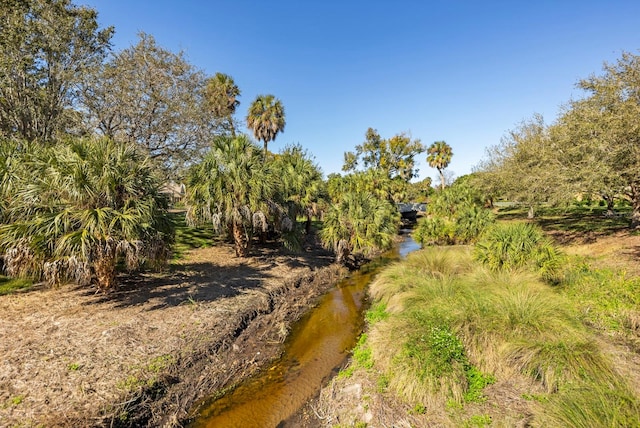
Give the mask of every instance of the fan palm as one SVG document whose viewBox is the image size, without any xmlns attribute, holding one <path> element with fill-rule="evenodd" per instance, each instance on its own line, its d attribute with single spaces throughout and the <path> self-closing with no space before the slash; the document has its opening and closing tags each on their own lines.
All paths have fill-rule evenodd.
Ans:
<svg viewBox="0 0 640 428">
<path fill-rule="evenodd" d="M 205 95 L 208 105 L 214 117 L 227 120 L 232 136 L 235 137 L 235 128 L 233 119 L 236 109 L 240 103 L 238 99 L 241 92 L 231 76 L 223 73 L 217 72 L 214 77 L 208 79 L 206 84 Z"/>
<path fill-rule="evenodd" d="M 305 231 L 309 235 L 311 227 L 311 217 L 318 212 L 318 205 L 324 192 L 324 184 L 321 170 L 309 157 L 304 149 L 299 145 L 294 145 L 287 148 L 277 156 L 273 163 L 273 172 L 280 178 L 281 188 L 279 194 L 285 204 L 289 206 L 290 217 L 295 219 L 300 215 L 306 215 Z"/>
<path fill-rule="evenodd" d="M 277 134 L 284 131 L 286 121 L 284 108 L 280 100 L 271 95 L 259 95 L 250 106 L 247 117 L 247 126 L 253 131 L 254 137 L 264 143 L 264 154 L 266 160 L 268 143 L 275 140 Z"/>
<path fill-rule="evenodd" d="M 436 141 L 429 146 L 427 150 L 428 155 L 427 157 L 427 161 L 430 166 L 437 169 L 440 175 L 441 183 L 441 188 L 444 189 L 445 185 L 445 179 L 443 171 L 450 163 L 453 155 L 451 147 L 444 141 Z"/>
<path fill-rule="evenodd" d="M 0 226 L 0 252 L 4 252 L 7 271 L 13 276 L 44 277 L 51 285 L 72 278 L 81 283 L 95 282 L 103 290 L 114 288 L 116 267 L 120 255 L 124 256 L 128 268 L 133 269 L 145 260 L 161 263 L 167 258 L 173 231 L 166 209 L 166 199 L 159 193 L 160 181 L 156 178 L 149 159 L 141 156 L 134 146 L 115 143 L 105 139 L 96 141 L 83 140 L 55 146 L 49 150 L 42 150 L 26 160 L 28 175 L 23 171 L 15 186 L 6 214 L 11 222 Z"/>
<path fill-rule="evenodd" d="M 248 256 L 254 231 L 260 230 L 264 232 L 267 228 L 267 214 L 274 208 L 272 199 L 274 188 L 272 177 L 264 163 L 261 151 L 247 136 L 241 135 L 234 138 L 222 136 L 214 141 L 209 152 L 200 164 L 196 165 L 190 170 L 187 188 L 188 218 L 191 223 L 202 221 L 211 221 L 218 232 L 230 229 L 234 240 L 236 255 L 242 257 Z"/>
<path fill-rule="evenodd" d="M 344 262 L 350 253 L 361 253 L 367 256 L 378 250 L 389 249 L 393 243 L 393 239 L 397 232 L 400 220 L 400 215 L 395 207 L 385 200 L 380 199 L 368 192 L 348 192 L 341 195 L 340 200 L 331 206 L 326 213 L 320 235 L 324 246 L 335 251 L 338 263 Z"/>
</svg>

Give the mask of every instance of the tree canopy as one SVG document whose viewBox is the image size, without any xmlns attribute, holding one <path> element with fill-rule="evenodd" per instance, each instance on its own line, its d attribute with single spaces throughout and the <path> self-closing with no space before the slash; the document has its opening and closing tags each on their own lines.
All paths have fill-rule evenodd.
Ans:
<svg viewBox="0 0 640 428">
<path fill-rule="evenodd" d="M 637 173 L 640 169 L 640 56 L 625 53 L 615 64 L 605 64 L 602 75 L 594 75 L 579 81 L 577 86 L 587 92 L 584 97 L 570 102 L 564 107 L 557 121 L 547 126 L 539 115 L 524 122 L 511 132 L 500 145 L 489 149 L 488 158 L 478 168 L 479 181 L 485 188 L 517 201 L 525 202 L 532 207 L 542 202 L 559 203 L 573 200 L 577 195 L 598 196 L 606 200 L 611 209 L 615 198 L 627 199 L 633 207 L 630 225 L 635 228 L 640 226 L 640 178 Z"/>
<path fill-rule="evenodd" d="M 113 28 L 99 29 L 97 21 L 97 12 L 91 8 L 73 5 L 70 0 L 1 0 L 0 8 L 0 134 L 17 137 L 31 141 L 36 140 L 47 142 L 74 127 L 78 121 L 78 116 L 73 112 L 76 105 L 76 88 L 85 78 L 88 72 L 101 63 L 109 49 Z"/>
<path fill-rule="evenodd" d="M 214 76 L 206 80 L 205 94 L 206 104 L 214 119 L 223 120 L 222 127 L 228 129 L 234 138 L 235 134 L 236 125 L 233 117 L 237 108 L 240 104 L 239 97 L 241 93 L 239 88 L 232 77 L 218 71 Z"/>
<path fill-rule="evenodd" d="M 441 189 L 444 189 L 446 182 L 444 171 L 451 161 L 453 155 L 452 148 L 444 141 L 436 141 L 429 146 L 427 150 L 428 155 L 427 157 L 427 161 L 430 166 L 437 169 L 440 176 Z"/>
<path fill-rule="evenodd" d="M 268 143 L 275 140 L 277 134 L 283 132 L 285 127 L 286 121 L 285 111 L 282 102 L 273 95 L 258 95 L 249 108 L 246 120 L 248 128 L 252 130 L 255 138 L 264 143 L 264 153 L 266 158 L 268 147 Z"/>
<path fill-rule="evenodd" d="M 83 87 L 82 100 L 91 127 L 100 134 L 117 140 L 135 143 L 168 171 L 175 171 L 199 156 L 206 146 L 212 132 L 204 105 L 205 76 L 186 61 L 182 53 L 173 53 L 159 46 L 152 36 L 141 33 L 137 44 L 118 53 L 102 66 Z"/>
<path fill-rule="evenodd" d="M 417 175 L 418 171 L 415 165 L 415 157 L 426 150 L 418 139 L 413 140 L 403 132 L 388 139 L 382 139 L 376 129 L 369 128 L 365 135 L 365 142 L 356 146 L 355 152 L 345 152 L 344 159 L 343 171 L 349 172 L 359 170 L 373 170 L 382 172 L 390 179 L 398 178 L 408 182 Z"/>
</svg>

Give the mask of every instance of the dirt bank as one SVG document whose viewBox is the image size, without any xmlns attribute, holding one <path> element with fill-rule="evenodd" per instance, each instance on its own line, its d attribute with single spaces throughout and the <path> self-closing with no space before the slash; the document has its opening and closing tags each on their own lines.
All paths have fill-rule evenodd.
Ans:
<svg viewBox="0 0 640 428">
<path fill-rule="evenodd" d="M 147 273 L 125 281 L 117 292 L 104 295 L 87 288 L 68 286 L 57 289 L 37 289 L 0 298 L 0 426 L 176 426 L 189 418 L 194 406 L 214 391 L 218 391 L 251 374 L 278 355 L 291 323 L 299 318 L 316 298 L 330 288 L 346 272 L 332 264 L 332 256 L 320 249 L 309 250 L 301 255 L 287 255 L 272 248 L 249 259 L 234 258 L 232 247 L 223 246 L 191 251 L 183 262 L 173 265 L 169 272 L 158 274 Z"/>
</svg>

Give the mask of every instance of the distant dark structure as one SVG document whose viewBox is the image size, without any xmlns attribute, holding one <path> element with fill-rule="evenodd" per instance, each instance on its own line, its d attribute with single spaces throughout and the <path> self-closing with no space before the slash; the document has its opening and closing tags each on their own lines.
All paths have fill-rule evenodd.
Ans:
<svg viewBox="0 0 640 428">
<path fill-rule="evenodd" d="M 401 215 L 403 222 L 416 223 L 418 213 L 422 213 L 426 211 L 426 204 L 422 203 L 398 203 L 397 208 Z"/>
</svg>

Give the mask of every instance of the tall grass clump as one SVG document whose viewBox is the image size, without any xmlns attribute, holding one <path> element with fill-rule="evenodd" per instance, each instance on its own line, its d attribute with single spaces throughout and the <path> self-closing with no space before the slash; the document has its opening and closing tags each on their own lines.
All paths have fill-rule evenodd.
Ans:
<svg viewBox="0 0 640 428">
<path fill-rule="evenodd" d="M 529 223 L 519 222 L 513 223 L 499 223 L 487 231 L 476 244 L 474 250 L 474 258 L 493 271 L 511 271 L 528 268 L 537 271 L 545 280 L 554 281 L 558 280 L 560 266 L 562 262 L 560 252 L 546 236 L 538 226 Z"/>
<path fill-rule="evenodd" d="M 559 393 L 551 396 L 545 411 L 537 418 L 539 426 L 549 426 L 583 428 L 606 427 L 640 427 L 640 404 L 637 397 L 624 385 L 611 386 L 591 383 L 579 383 L 568 387 Z"/>
<path fill-rule="evenodd" d="M 539 275 L 520 269 L 510 271 L 489 269 L 473 261 L 470 251 L 464 248 L 435 248 L 409 255 L 407 260 L 382 273 L 371 287 L 375 302 L 385 302 L 388 316 L 371 326 L 368 338 L 375 366 L 385 374 L 391 390 L 411 404 L 421 403 L 430 408 L 440 407 L 452 401 L 462 404 L 483 399 L 482 389 L 494 380 L 506 380 L 523 375 L 552 397 L 547 408 L 543 402 L 539 424 L 549 420 L 559 421 L 567 408 L 585 405 L 606 406 L 591 417 L 593 426 L 606 426 L 617 413 L 630 420 L 639 400 L 602 402 L 601 396 L 575 398 L 567 392 L 575 385 L 590 385 L 595 390 L 612 390 L 606 397 L 629 396 L 625 381 L 599 349 L 596 341 L 579 319 L 578 313 L 569 301 L 539 279 Z"/>
</svg>

